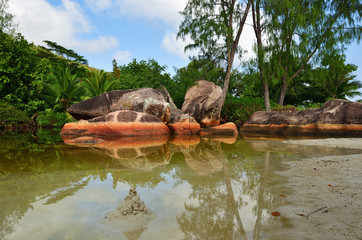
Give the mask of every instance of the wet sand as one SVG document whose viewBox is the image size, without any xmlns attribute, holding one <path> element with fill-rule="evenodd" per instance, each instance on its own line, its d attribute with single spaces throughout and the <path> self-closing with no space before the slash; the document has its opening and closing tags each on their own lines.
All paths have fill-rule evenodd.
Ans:
<svg viewBox="0 0 362 240">
<path fill-rule="evenodd" d="M 277 211 L 280 212 L 280 220 L 289 219 L 289 227 L 272 235 L 277 239 L 362 239 L 362 154 L 355 154 L 353 155 L 316 157 L 293 161 L 286 162 L 288 170 L 279 173 L 288 178 L 287 188 L 292 189 L 292 193 L 284 194 L 282 188 L 280 193 L 284 203 Z M 332 139 L 288 140 L 283 143 L 292 144 L 333 147 L 340 148 L 362 149 L 362 138 L 336 138 Z"/>
</svg>

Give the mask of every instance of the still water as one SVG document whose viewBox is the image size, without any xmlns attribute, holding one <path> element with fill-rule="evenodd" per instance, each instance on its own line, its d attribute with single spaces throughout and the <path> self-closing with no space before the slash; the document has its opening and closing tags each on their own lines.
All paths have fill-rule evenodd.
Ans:
<svg viewBox="0 0 362 240">
<path fill-rule="evenodd" d="M 0 239 L 190 239 L 274 239 L 274 233 L 283 229 L 292 227 L 288 219 L 282 216 L 276 217 L 271 214 L 283 204 L 287 204 L 282 196 L 290 194 L 293 190 L 288 187 L 288 179 L 278 174 L 287 167 L 282 162 L 300 160 L 306 157 L 353 154 L 352 150 L 335 149 L 323 147 L 311 147 L 286 144 L 279 140 L 261 139 L 253 137 L 233 139 L 201 139 L 196 136 L 192 137 L 133 139 L 114 139 L 98 143 L 69 145 L 45 137 L 20 134 L 0 137 Z M 135 188 L 146 207 L 157 213 L 157 218 L 137 229 L 127 230 L 113 227 L 104 223 L 105 215 L 116 208 L 129 192 L 130 188 Z"/>
</svg>

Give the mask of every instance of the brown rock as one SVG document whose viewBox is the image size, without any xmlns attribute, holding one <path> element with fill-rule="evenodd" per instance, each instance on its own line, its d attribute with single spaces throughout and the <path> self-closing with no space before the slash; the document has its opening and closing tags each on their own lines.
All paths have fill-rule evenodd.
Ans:
<svg viewBox="0 0 362 240">
<path fill-rule="evenodd" d="M 238 131 L 236 126 L 234 123 L 230 122 L 228 123 L 222 124 L 218 126 L 210 127 L 205 128 L 201 129 L 199 135 L 203 137 L 214 136 L 233 136 L 233 137 L 238 135 Z"/>
<path fill-rule="evenodd" d="M 196 122 L 196 120 L 188 114 L 183 114 L 173 119 L 173 121 L 172 122 L 168 124 L 168 126 L 173 134 L 176 135 L 190 135 L 197 134 L 200 130 L 200 124 Z"/>
<path fill-rule="evenodd" d="M 313 109 L 297 112 L 267 112 L 259 111 L 252 114 L 246 123 L 242 126 L 241 131 L 246 132 L 281 133 L 296 134 L 300 133 L 331 134 L 362 134 L 362 103 L 346 101 L 347 100 L 329 100 L 320 108 Z"/>
<path fill-rule="evenodd" d="M 65 124 L 61 131 L 61 135 L 69 138 L 65 135 L 88 136 L 136 136 L 168 135 L 169 135 L 170 131 L 168 127 L 164 124 L 156 117 L 152 115 L 145 113 L 140 113 L 132 111 L 126 110 L 121 110 L 88 120 L 82 120 L 78 122 L 74 122 Z"/>
<path fill-rule="evenodd" d="M 166 124 L 169 122 L 170 122 L 170 104 L 166 102 L 162 102 L 151 98 L 147 98 L 144 103 L 144 107 L 143 112 L 153 115 L 159 118 L 162 122 Z"/>
<path fill-rule="evenodd" d="M 200 122 L 201 127 L 218 125 L 220 122 L 220 104 L 222 100 L 222 89 L 218 86 L 213 83 L 204 80 L 200 80 L 191 88 L 187 91 L 183 105 L 181 110 L 185 113 L 191 115 L 199 124 Z"/>
<path fill-rule="evenodd" d="M 166 89 L 162 86 L 157 89 L 147 88 L 127 90 L 117 90 L 108 92 L 93 98 L 74 104 L 66 110 L 75 118 L 79 120 L 82 119 L 89 119 L 97 117 L 102 116 L 108 113 L 120 110 L 130 110 L 138 112 L 144 112 L 146 99 L 152 99 L 152 101 L 164 104 L 165 105 L 170 104 L 170 117 L 179 115 L 181 110 L 177 109 L 172 99 Z M 161 117 L 166 118 L 166 117 L 161 114 Z"/>
<path fill-rule="evenodd" d="M 134 91 L 136 90 L 116 90 L 114 91 L 110 91 L 93 98 L 77 103 L 73 105 L 67 109 L 68 113 L 78 120 L 83 119 L 89 119 L 100 116 L 104 115 L 111 112 L 110 108 L 115 104 L 123 94 Z"/>
</svg>

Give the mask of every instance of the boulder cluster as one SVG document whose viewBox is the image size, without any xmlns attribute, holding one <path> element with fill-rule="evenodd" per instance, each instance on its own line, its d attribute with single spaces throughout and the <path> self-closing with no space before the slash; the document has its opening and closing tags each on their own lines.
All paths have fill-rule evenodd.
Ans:
<svg viewBox="0 0 362 240">
<path fill-rule="evenodd" d="M 308 109 L 304 111 L 293 111 L 283 112 L 273 111 L 269 112 L 263 111 L 258 111 L 252 114 L 247 121 L 239 131 L 246 132 L 269 134 L 286 134 L 290 135 L 297 134 L 332 135 L 353 135 L 362 136 L 362 103 L 356 102 L 352 102 L 345 100 L 335 99 L 337 100 L 329 100 L 321 108 Z"/>
<path fill-rule="evenodd" d="M 67 123 L 62 129 L 61 134 L 64 140 L 68 140 L 80 137 L 91 136 L 106 136 L 125 137 L 144 136 L 167 135 L 191 135 L 198 134 L 202 136 L 215 135 L 231 135 L 233 136 L 238 134 L 235 124 L 231 123 L 224 125 L 220 125 L 220 104 L 222 100 L 222 89 L 213 83 L 204 80 L 200 80 L 191 88 L 187 92 L 182 108 L 178 109 L 174 103 L 167 90 L 162 86 L 157 89 L 147 88 L 128 90 L 119 90 L 111 91 L 90 99 L 75 104 L 66 110 L 79 122 Z"/>
</svg>

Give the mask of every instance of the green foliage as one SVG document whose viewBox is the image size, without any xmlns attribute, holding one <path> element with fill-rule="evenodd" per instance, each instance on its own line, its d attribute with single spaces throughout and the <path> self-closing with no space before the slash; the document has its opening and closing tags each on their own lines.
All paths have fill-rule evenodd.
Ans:
<svg viewBox="0 0 362 240">
<path fill-rule="evenodd" d="M 0 124 L 3 125 L 9 125 L 25 123 L 29 123 L 31 120 L 24 111 L 17 109 L 13 106 L 7 102 L 6 102 L 2 100 L 0 102 Z"/>
<path fill-rule="evenodd" d="M 0 33 L 0 98 L 5 100 L 19 109 L 27 111 L 29 115 L 42 105 L 42 102 L 35 98 L 38 91 L 38 84 L 34 75 L 36 67 L 34 59 L 34 54 L 31 49 L 31 45 L 19 34 L 15 36 L 11 36 L 5 33 L 1 32 Z"/>
<path fill-rule="evenodd" d="M 309 94 L 303 91 L 303 85 L 298 83 L 303 77 L 297 78 L 302 74 L 307 72 L 315 66 L 320 65 L 320 60 L 325 56 L 334 53 L 342 54 L 345 49 L 345 45 L 350 43 L 354 40 L 360 40 L 362 29 L 360 25 L 362 6 L 358 0 L 344 1 L 298 0 L 257 0 L 256 5 L 262 8 L 263 18 L 260 35 L 265 36 L 269 41 L 258 42 L 264 46 L 258 46 L 257 62 L 260 69 L 260 74 L 265 77 L 264 85 L 270 84 L 270 97 L 276 99 L 281 106 L 285 100 L 288 105 L 294 101 L 301 102 L 309 100 L 303 98 Z M 294 87 L 293 91 L 289 91 L 290 87 Z M 328 62 L 333 62 L 333 59 L 329 59 Z M 299 94 L 300 89 L 303 93 Z"/>
<path fill-rule="evenodd" d="M 15 33 L 15 29 L 16 25 L 14 23 L 13 18 L 14 20 L 14 15 L 8 12 L 7 13 L 8 8 L 8 4 L 9 0 L 0 0 L 0 32 L 3 32 L 12 35 L 16 34 Z"/>
<path fill-rule="evenodd" d="M 49 107 L 54 107 L 56 111 L 64 112 L 70 106 L 77 101 L 79 101 L 83 91 L 81 83 L 78 78 L 76 74 L 72 74 L 69 68 L 65 67 L 59 66 L 56 70 L 50 77 L 47 83 L 43 83 L 44 93 L 41 97 L 45 100 Z"/>
<path fill-rule="evenodd" d="M 45 111 L 39 112 L 37 119 L 37 123 L 39 127 L 45 126 L 50 127 L 54 127 L 59 128 L 63 127 L 66 123 L 74 121 L 74 119 L 67 113 L 61 112 L 57 112 L 51 109 L 46 109 Z"/>
<path fill-rule="evenodd" d="M 259 111 L 264 110 L 264 102 L 262 98 L 255 98 L 245 97 L 239 98 L 228 96 L 226 99 L 224 106 L 222 110 L 221 115 L 222 118 L 225 122 L 228 121 L 234 122 L 238 127 L 241 127 L 247 120 L 250 116 L 250 115 L 256 111 Z"/>
<path fill-rule="evenodd" d="M 57 128 L 47 129 L 43 129 L 41 128 L 36 131 L 37 141 L 37 143 L 46 144 L 55 144 L 63 141 L 60 134 L 59 133 L 61 129 L 56 127 Z"/>
<path fill-rule="evenodd" d="M 170 85 L 169 82 L 172 81 L 169 74 L 165 72 L 167 67 L 159 65 L 157 61 L 153 59 L 149 59 L 148 61 L 142 60 L 138 62 L 134 58 L 133 61 L 126 65 L 119 66 L 120 72 L 120 79 L 119 77 L 120 85 L 121 89 L 134 89 L 148 87 L 155 88 L 162 84 L 167 88 L 168 85 Z"/>
<path fill-rule="evenodd" d="M 106 72 L 103 70 L 97 70 L 97 69 L 91 72 L 91 76 L 88 78 L 82 79 L 83 81 L 82 83 L 85 88 L 86 92 L 86 97 L 90 98 L 95 97 L 109 91 L 113 90 L 117 82 L 117 80 L 108 78 Z"/>
<path fill-rule="evenodd" d="M 180 90 L 180 84 L 177 82 L 171 79 L 170 75 L 166 71 L 166 65 L 162 66 L 154 59 L 149 59 L 148 61 L 142 60 L 138 62 L 135 58 L 133 61 L 126 65 L 123 65 L 116 68 L 116 61 L 113 61 L 113 71 L 112 75 L 115 77 L 119 75 L 119 81 L 116 85 L 121 89 L 133 89 L 149 87 L 152 88 L 158 88 L 161 84 L 168 90 L 172 98 L 177 100 L 181 99 Z M 182 94 L 182 99 L 184 96 Z"/>
<path fill-rule="evenodd" d="M 331 56 L 327 56 L 322 60 L 322 64 L 323 68 L 318 68 L 314 70 L 314 77 L 317 77 L 319 79 L 315 79 L 316 85 L 320 87 L 324 100 L 333 99 L 343 99 L 352 98 L 356 96 L 361 96 L 362 94 L 359 90 L 362 86 L 361 82 L 354 80 L 356 76 L 351 73 L 357 70 L 357 66 L 350 64 L 345 64 L 345 55 L 333 55 Z"/>
</svg>

